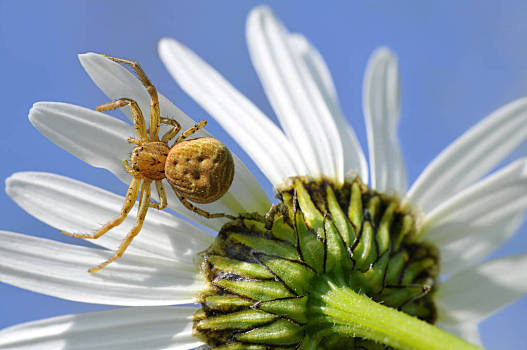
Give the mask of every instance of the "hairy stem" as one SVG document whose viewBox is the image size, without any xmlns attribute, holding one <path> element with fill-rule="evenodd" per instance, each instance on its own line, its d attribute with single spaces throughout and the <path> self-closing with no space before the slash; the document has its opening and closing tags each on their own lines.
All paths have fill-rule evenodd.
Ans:
<svg viewBox="0 0 527 350">
<path fill-rule="evenodd" d="M 480 348 L 417 318 L 378 303 L 363 295 L 357 293 L 348 287 L 335 284 L 326 278 L 327 287 L 323 293 L 316 297 L 309 310 L 313 316 L 318 318 L 321 323 L 333 323 L 333 331 L 345 337 L 359 337 L 399 349 L 406 350 L 436 350 L 444 349 L 471 350 Z"/>
</svg>

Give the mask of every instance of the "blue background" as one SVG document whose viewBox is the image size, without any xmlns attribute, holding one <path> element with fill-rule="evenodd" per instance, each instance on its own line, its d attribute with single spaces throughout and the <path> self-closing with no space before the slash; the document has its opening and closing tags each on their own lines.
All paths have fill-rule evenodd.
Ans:
<svg viewBox="0 0 527 350">
<path fill-rule="evenodd" d="M 0 179 L 18 171 L 46 171 L 66 175 L 124 195 L 127 187 L 106 171 L 90 167 L 50 142 L 32 127 L 26 117 L 32 104 L 37 101 L 61 101 L 92 107 L 108 101 L 85 74 L 76 57 L 78 53 L 92 51 L 138 60 L 157 87 L 196 120 L 207 118 L 205 112 L 178 88 L 166 71 L 157 54 L 157 41 L 164 36 L 174 37 L 190 47 L 215 67 L 267 114 L 276 120 L 249 60 L 245 39 L 245 18 L 250 9 L 261 2 L 208 1 L 37 1 L 29 2 L 0 0 L 0 93 L 2 125 L 0 129 Z M 388 45 L 398 54 L 402 84 L 402 118 L 399 130 L 410 182 L 414 181 L 429 161 L 464 131 L 496 108 L 527 93 L 527 2 L 520 0 L 503 2 L 479 1 L 442 1 L 429 6 L 420 1 L 319 2 L 295 1 L 268 1 L 270 5 L 291 30 L 304 33 L 323 54 L 333 75 L 343 108 L 365 148 L 366 142 L 361 106 L 361 91 L 364 68 L 370 54 L 378 45 Z M 0 328 L 27 321 L 64 314 L 104 309 L 109 307 L 68 302 L 0 284 Z M 525 349 L 527 342 L 526 323 L 527 297 L 481 323 L 483 341 L 489 349 Z M 27 214 L 0 191 L 0 229 L 24 233 L 79 244 Z M 271 186 L 248 157 L 213 120 L 209 119 L 208 129 L 242 158 L 271 195 Z M 500 249 L 494 256 L 527 252 L 527 228 L 525 224 L 519 234 Z M 525 142 L 508 160 L 527 155 Z"/>
</svg>

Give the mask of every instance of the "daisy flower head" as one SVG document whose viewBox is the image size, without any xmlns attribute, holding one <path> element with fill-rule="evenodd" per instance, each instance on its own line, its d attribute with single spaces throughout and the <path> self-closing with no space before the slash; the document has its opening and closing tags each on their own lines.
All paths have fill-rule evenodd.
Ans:
<svg viewBox="0 0 527 350">
<path fill-rule="evenodd" d="M 231 189 L 219 201 L 204 206 L 207 210 L 236 216 L 236 220 L 206 219 L 186 210 L 169 190 L 168 202 L 172 209 L 220 233 L 215 240 L 203 230 L 165 212 L 150 211 L 141 232 L 123 257 L 97 274 L 86 274 L 86 268 L 113 254 L 105 250 L 73 246 L 2 231 L 1 281 L 38 292 L 77 301 L 132 307 L 89 314 L 72 315 L 15 326 L 0 332 L 0 346 L 7 348 L 69 348 L 80 345 L 102 348 L 160 348 L 189 349 L 206 343 L 226 349 L 307 348 L 378 348 L 378 342 L 397 348 L 429 348 L 440 335 L 443 347 L 468 348 L 472 347 L 429 326 L 430 322 L 475 344 L 480 342 L 476 323 L 527 292 L 525 255 L 480 262 L 521 225 L 527 203 L 527 160 L 522 159 L 486 175 L 527 136 L 527 99 L 516 100 L 487 116 L 434 159 L 409 189 L 396 131 L 399 114 L 397 61 L 390 49 L 382 48 L 373 53 L 364 78 L 364 114 L 367 126 L 369 163 L 343 114 L 327 67 L 317 50 L 300 34 L 289 33 L 267 8 L 255 8 L 247 20 L 247 39 L 251 58 L 282 128 L 278 127 L 216 71 L 180 42 L 164 38 L 159 45 L 159 54 L 173 77 L 243 148 L 276 188 L 279 201 L 273 206 L 247 168 L 234 156 L 235 176 Z M 7 180 L 7 193 L 30 214 L 63 231 L 94 232 L 100 223 L 118 215 L 124 198 L 56 174 L 16 173 Z M 122 165 L 123 156 L 131 149 L 126 139 L 134 134 L 133 126 L 96 111 L 63 103 L 36 103 L 29 115 L 31 123 L 52 141 L 92 165 L 106 168 L 128 184 L 131 178 Z M 99 55 L 86 53 L 79 58 L 91 78 L 112 100 L 125 96 L 135 100 L 145 114 L 149 109 L 149 97 L 141 83 L 125 68 Z M 133 224 L 134 210 L 124 222 L 92 243 L 114 250 Z M 160 112 L 188 128 L 195 123 L 160 94 Z M 201 308 L 177 305 L 192 303 L 197 296 Z M 407 327 L 420 332 L 401 335 Z M 507 203 L 496 210 L 495 203 Z"/>
</svg>

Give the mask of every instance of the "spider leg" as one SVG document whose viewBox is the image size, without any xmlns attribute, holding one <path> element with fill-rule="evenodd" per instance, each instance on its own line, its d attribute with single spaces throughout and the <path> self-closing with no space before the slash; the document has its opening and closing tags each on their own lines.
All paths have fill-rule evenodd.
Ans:
<svg viewBox="0 0 527 350">
<path fill-rule="evenodd" d="M 156 188 L 160 201 L 160 203 L 150 202 L 149 206 L 160 210 L 161 210 L 167 207 L 167 198 L 166 193 L 163 186 L 162 180 L 156 180 L 155 182 Z"/>
<path fill-rule="evenodd" d="M 151 100 L 150 107 L 151 105 L 150 118 L 149 135 L 151 141 L 159 141 L 158 135 L 160 124 L 160 112 L 158 95 L 157 91 L 155 87 L 151 82 L 139 64 L 139 63 L 134 61 L 107 56 L 105 57 L 115 62 L 128 65 L 134 69 L 143 85 L 150 96 Z"/>
<path fill-rule="evenodd" d="M 127 248 L 136 236 L 140 231 L 144 222 L 149 206 L 151 194 L 150 188 L 151 180 L 144 180 L 141 189 L 141 198 L 138 209 L 137 220 L 136 224 L 130 231 L 124 239 L 113 257 L 112 257 L 101 264 L 94 268 L 89 269 L 88 272 L 93 273 L 98 271 L 110 263 L 116 260 L 121 257 Z"/>
<path fill-rule="evenodd" d="M 126 140 L 130 143 L 136 144 L 137 146 L 141 146 L 143 143 L 139 140 L 135 138 L 130 137 Z"/>
<path fill-rule="evenodd" d="M 129 186 L 125 199 L 121 212 L 121 215 L 115 218 L 106 224 L 97 231 L 91 234 L 75 233 L 70 233 L 63 231 L 61 232 L 67 236 L 79 238 L 96 239 L 104 234 L 114 227 L 115 227 L 122 223 L 132 208 L 134 204 L 138 194 L 140 186 L 141 181 L 141 177 L 137 176 L 134 176 Z"/>
<path fill-rule="evenodd" d="M 207 123 L 207 121 L 205 120 L 203 120 L 198 123 L 197 123 L 192 127 L 185 131 L 177 138 L 175 143 L 177 143 L 182 141 L 196 132 L 200 129 L 204 127 Z"/>
<path fill-rule="evenodd" d="M 177 196 L 183 205 L 188 209 L 204 217 L 209 219 L 212 218 L 221 218 L 223 217 L 231 219 L 237 218 L 233 216 L 228 214 L 222 213 L 210 213 L 195 206 L 187 200 L 182 196 L 176 193 Z"/>
<path fill-rule="evenodd" d="M 145 122 L 141 110 L 138 105 L 134 100 L 127 98 L 121 98 L 102 105 L 97 106 L 96 111 L 103 111 L 116 109 L 124 106 L 129 105 L 133 120 L 135 128 L 141 142 L 148 142 L 148 140 Z"/>
<path fill-rule="evenodd" d="M 135 176 L 140 176 L 140 172 L 132 169 L 129 164 L 128 160 L 126 159 L 124 160 L 123 161 L 123 165 L 124 163 L 125 168 L 130 175 Z"/>
<path fill-rule="evenodd" d="M 175 120 L 167 118 L 162 117 L 161 119 L 161 123 L 169 125 L 173 127 L 163 135 L 161 141 L 166 143 L 176 136 L 179 131 L 180 131 L 181 127 L 179 123 Z"/>
</svg>

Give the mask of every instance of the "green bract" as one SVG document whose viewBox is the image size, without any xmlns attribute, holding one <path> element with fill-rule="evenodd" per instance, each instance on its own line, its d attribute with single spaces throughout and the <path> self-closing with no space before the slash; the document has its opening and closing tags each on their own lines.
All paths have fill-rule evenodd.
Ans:
<svg viewBox="0 0 527 350">
<path fill-rule="evenodd" d="M 275 205 L 265 217 L 257 214 L 244 215 L 228 223 L 222 228 L 213 244 L 203 255 L 202 270 L 209 282 L 208 289 L 201 294 L 202 309 L 195 314 L 194 331 L 206 343 L 220 349 L 385 349 L 384 345 L 360 338 L 361 329 L 342 332 L 335 323 L 335 313 L 347 311 L 340 309 L 337 290 L 342 287 L 377 303 L 397 309 L 431 323 L 437 318 L 432 297 L 439 264 L 438 251 L 433 246 L 415 242 L 416 226 L 414 215 L 395 197 L 378 193 L 365 186 L 358 178 L 338 186 L 327 180 L 310 181 L 297 176 L 278 189 L 279 204 Z"/>
</svg>

